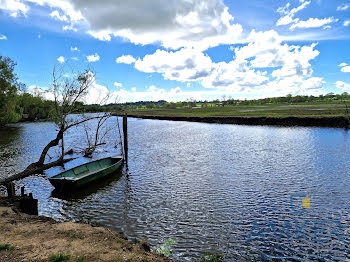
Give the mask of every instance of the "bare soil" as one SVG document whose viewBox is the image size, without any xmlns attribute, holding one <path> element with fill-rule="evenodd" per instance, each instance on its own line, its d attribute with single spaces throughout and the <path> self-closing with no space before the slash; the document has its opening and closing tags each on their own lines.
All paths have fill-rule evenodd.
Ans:
<svg viewBox="0 0 350 262">
<path fill-rule="evenodd" d="M 49 257 L 56 254 L 69 255 L 69 260 L 64 261 L 131 261 L 172 261 L 166 258 L 148 251 L 150 247 L 147 242 L 141 241 L 140 243 L 134 244 L 129 241 L 120 233 L 116 232 L 112 232 L 102 227 L 95 227 L 91 225 L 71 222 L 58 223 L 52 219 L 45 217 L 27 215 L 22 213 L 14 206 L 6 204 L 3 198 L 0 201 L 0 245 L 9 244 L 12 248 L 5 250 L 0 250 L 0 261 L 5 262 L 32 261 L 50 261 Z"/>
</svg>

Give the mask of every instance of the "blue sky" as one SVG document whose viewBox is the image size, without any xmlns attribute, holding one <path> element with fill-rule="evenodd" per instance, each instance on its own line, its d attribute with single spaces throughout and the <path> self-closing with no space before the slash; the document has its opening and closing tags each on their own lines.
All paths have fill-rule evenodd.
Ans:
<svg viewBox="0 0 350 262">
<path fill-rule="evenodd" d="M 97 97 L 110 93 L 110 101 L 168 100 L 173 101 L 192 99 L 202 100 L 226 97 L 241 98 L 255 98 L 297 94 L 317 95 L 332 92 L 337 93 L 350 92 L 350 0 L 311 0 L 270 1 L 174 0 L 166 1 L 156 0 L 138 1 L 104 0 L 0 0 L 0 55 L 8 56 L 17 62 L 16 70 L 20 78 L 27 86 L 29 92 L 34 90 L 45 91 L 51 86 L 53 65 L 64 67 L 66 72 L 82 70 L 88 67 L 96 73 L 96 78 L 86 98 L 86 103 L 94 103 Z"/>
</svg>

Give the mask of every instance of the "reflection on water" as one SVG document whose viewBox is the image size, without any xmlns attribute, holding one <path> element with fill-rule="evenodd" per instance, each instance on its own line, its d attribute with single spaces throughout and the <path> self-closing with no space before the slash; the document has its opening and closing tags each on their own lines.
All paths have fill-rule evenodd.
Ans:
<svg viewBox="0 0 350 262">
<path fill-rule="evenodd" d="M 287 260 L 333 261 L 350 259 L 348 249 L 349 245 L 350 193 L 349 161 L 350 141 L 347 131 L 340 129 L 318 128 L 294 128 L 227 125 L 149 120 L 129 119 L 129 176 L 124 175 L 93 189 L 78 197 L 57 197 L 46 177 L 61 172 L 62 168 L 52 169 L 40 176 L 26 178 L 17 184 L 23 185 L 39 199 L 39 213 L 61 220 L 98 222 L 112 229 L 123 230 L 130 238 L 146 238 L 154 245 L 159 245 L 169 238 L 175 239 L 178 243 L 173 250 L 173 257 L 181 261 L 192 261 L 208 250 L 217 250 L 225 253 L 229 261 L 245 260 L 247 250 L 251 260 L 254 253 L 261 261 L 261 254 L 265 254 L 266 261 L 271 256 Z M 1 159 L 0 176 L 5 176 L 11 171 L 18 171 L 37 158 L 43 145 L 55 135 L 55 127 L 50 123 L 20 124 L 12 131 L 1 133 Z M 107 148 L 98 150 L 95 159 L 115 154 L 118 137 L 117 132 L 110 138 Z M 71 142 L 74 148 L 83 140 L 81 130 L 73 129 L 65 139 Z M 67 168 L 91 160 L 79 158 L 67 165 Z M 303 208 L 302 200 L 310 197 L 310 208 Z"/>
</svg>

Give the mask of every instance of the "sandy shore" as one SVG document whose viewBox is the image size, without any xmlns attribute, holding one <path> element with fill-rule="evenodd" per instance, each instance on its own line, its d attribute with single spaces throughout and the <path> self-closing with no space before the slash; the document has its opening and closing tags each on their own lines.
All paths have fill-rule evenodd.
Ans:
<svg viewBox="0 0 350 262">
<path fill-rule="evenodd" d="M 27 215 L 20 212 L 17 207 L 2 197 L 0 200 L 0 257 L 1 262 L 36 261 L 52 261 L 56 257 L 66 258 L 66 260 L 55 260 L 59 261 L 132 261 L 170 261 L 170 260 L 157 254 L 149 252 L 150 248 L 149 244 L 145 240 L 138 243 L 132 243 L 125 238 L 121 233 L 113 232 L 102 227 L 85 224 L 69 222 L 59 223 L 50 218 L 44 217 Z"/>
</svg>

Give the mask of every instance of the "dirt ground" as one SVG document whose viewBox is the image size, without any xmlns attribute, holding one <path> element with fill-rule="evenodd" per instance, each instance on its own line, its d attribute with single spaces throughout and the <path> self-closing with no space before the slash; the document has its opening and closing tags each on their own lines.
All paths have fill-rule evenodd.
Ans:
<svg viewBox="0 0 350 262">
<path fill-rule="evenodd" d="M 5 206 L 0 202 L 0 262 L 36 261 L 107 261 L 171 261 L 166 258 L 148 251 L 150 247 L 146 242 L 141 242 L 134 245 L 119 233 L 112 232 L 107 229 L 100 227 L 96 227 L 86 224 L 74 223 L 70 222 L 58 223 L 51 219 L 44 217 L 32 216 L 17 212 L 15 207 Z M 53 260 L 53 255 L 58 255 L 69 256 L 69 260 Z M 11 246 L 8 248 L 1 248 L 6 244 Z"/>
</svg>

